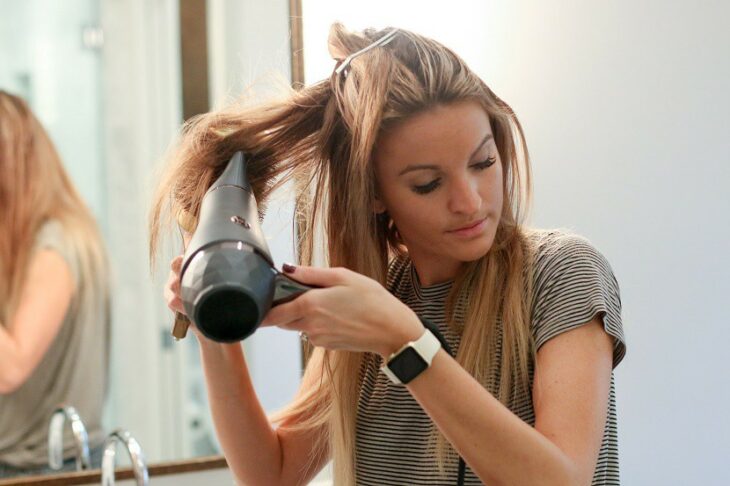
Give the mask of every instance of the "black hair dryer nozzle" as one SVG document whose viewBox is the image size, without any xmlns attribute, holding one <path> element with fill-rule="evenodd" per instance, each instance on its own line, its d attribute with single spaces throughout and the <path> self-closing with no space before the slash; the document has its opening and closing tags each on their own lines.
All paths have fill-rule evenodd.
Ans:
<svg viewBox="0 0 730 486">
<path fill-rule="evenodd" d="M 271 307 L 290 300 L 313 287 L 299 283 L 278 271 L 274 266 L 264 235 L 259 225 L 257 204 L 247 179 L 245 158 L 242 152 L 237 152 L 228 163 L 222 174 L 211 186 L 202 200 L 198 224 L 185 253 L 180 276 L 182 302 L 187 315 L 207 338 L 221 342 L 231 342 L 243 340 L 254 332 Z"/>
</svg>

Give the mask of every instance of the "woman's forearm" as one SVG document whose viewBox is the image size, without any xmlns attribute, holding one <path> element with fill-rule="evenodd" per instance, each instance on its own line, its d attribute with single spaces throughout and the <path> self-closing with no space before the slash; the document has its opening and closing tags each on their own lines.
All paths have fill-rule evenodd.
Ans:
<svg viewBox="0 0 730 486">
<path fill-rule="evenodd" d="M 554 444 L 539 432 L 515 415 L 484 388 L 443 350 L 437 353 L 431 367 L 407 385 L 411 393 L 449 441 L 484 483 L 499 485 L 526 485 L 530 484 L 561 485 L 575 484 L 575 475 L 569 458 Z M 446 401 L 443 397 L 453 397 Z"/>
<path fill-rule="evenodd" d="M 24 384 L 41 361 L 60 330 L 75 290 L 75 285 L 69 266 L 60 254 L 51 250 L 42 250 L 35 254 L 30 263 L 17 307 L 7 323 L 0 325 L 0 394 L 11 393 Z"/>
<path fill-rule="evenodd" d="M 281 446 L 276 432 L 271 425 L 254 390 L 240 344 L 220 344 L 202 338 L 200 346 L 212 414 L 218 437 L 229 465 L 236 478 L 246 485 L 278 485 L 282 467 Z"/>
</svg>

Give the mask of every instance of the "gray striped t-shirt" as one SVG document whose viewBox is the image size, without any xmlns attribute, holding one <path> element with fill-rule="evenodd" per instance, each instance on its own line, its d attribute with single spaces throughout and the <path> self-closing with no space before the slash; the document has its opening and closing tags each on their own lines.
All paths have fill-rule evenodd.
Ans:
<svg viewBox="0 0 730 486">
<path fill-rule="evenodd" d="M 537 349 L 551 338 L 588 322 L 597 314 L 602 315 L 605 329 L 615 340 L 613 368 L 623 359 L 625 348 L 621 319 L 621 304 L 618 284 L 606 259 L 583 237 L 561 230 L 531 230 L 527 235 L 534 244 L 534 294 L 532 304 L 532 332 Z M 389 485 L 432 485 L 457 484 L 458 462 L 454 460 L 446 466 L 446 479 L 439 474 L 428 443 L 433 423 L 404 385 L 395 385 L 380 371 L 381 357 L 366 353 L 361 373 L 362 385 L 358 407 L 356 433 L 356 476 L 358 485 L 384 486 Z M 437 324 L 454 353 L 458 348 L 461 336 L 448 327 L 445 318 L 445 299 L 453 283 L 447 282 L 422 288 L 409 258 L 398 258 L 389 265 L 387 289 L 422 317 Z M 619 470 L 614 380 L 612 374 L 607 420 L 592 485 L 619 485 Z M 535 418 L 531 395 L 527 393 L 514 399 L 509 408 L 526 423 L 534 426 Z M 464 485 L 482 484 L 467 465 Z M 463 309 L 457 308 L 457 319 L 463 320 Z M 530 363 L 530 376 L 533 376 L 534 363 Z"/>
</svg>

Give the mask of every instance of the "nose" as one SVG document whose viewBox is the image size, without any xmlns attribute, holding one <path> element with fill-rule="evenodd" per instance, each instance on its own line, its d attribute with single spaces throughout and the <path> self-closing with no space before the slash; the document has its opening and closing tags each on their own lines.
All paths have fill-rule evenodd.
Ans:
<svg viewBox="0 0 730 486">
<path fill-rule="evenodd" d="M 479 212 L 483 201 L 479 191 L 478 181 L 470 178 L 459 178 L 453 182 L 450 194 L 449 205 L 450 212 L 461 213 L 468 215 L 472 215 Z"/>
</svg>

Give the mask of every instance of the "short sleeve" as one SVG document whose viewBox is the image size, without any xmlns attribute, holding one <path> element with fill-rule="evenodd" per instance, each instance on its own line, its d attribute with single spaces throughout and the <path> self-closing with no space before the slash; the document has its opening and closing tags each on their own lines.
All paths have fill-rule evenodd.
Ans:
<svg viewBox="0 0 730 486">
<path fill-rule="evenodd" d="M 47 250 L 51 250 L 59 254 L 64 260 L 70 268 L 75 283 L 78 285 L 79 281 L 79 268 L 77 256 L 71 244 L 65 234 L 62 226 L 60 222 L 55 220 L 51 220 L 44 223 L 39 230 L 35 240 L 34 251 Z"/>
<path fill-rule="evenodd" d="M 614 338 L 613 367 L 615 368 L 624 357 L 626 348 L 621 316 L 621 303 L 619 285 L 607 260 L 588 240 L 580 236 L 571 234 L 563 234 L 547 243 L 537 252 L 532 319 L 532 326 L 536 350 L 553 337 L 587 323 L 597 315 L 602 318 L 605 331 Z"/>
</svg>

